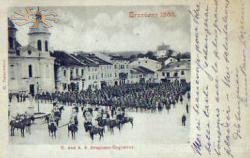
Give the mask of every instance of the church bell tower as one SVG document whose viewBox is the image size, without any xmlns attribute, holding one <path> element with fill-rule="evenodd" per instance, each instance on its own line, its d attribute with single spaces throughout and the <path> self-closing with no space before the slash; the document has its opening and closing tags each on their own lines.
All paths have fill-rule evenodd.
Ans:
<svg viewBox="0 0 250 158">
<path fill-rule="evenodd" d="M 50 55 L 49 50 L 49 42 L 50 34 L 48 29 L 46 26 L 46 25 L 43 20 L 44 19 L 44 15 L 42 15 L 42 14 L 38 7 L 37 11 L 34 18 L 35 18 L 35 22 L 34 22 L 33 26 L 30 27 L 28 35 L 29 35 L 29 45 L 34 48 L 38 51 L 40 57 L 41 56 L 47 57 Z"/>
</svg>

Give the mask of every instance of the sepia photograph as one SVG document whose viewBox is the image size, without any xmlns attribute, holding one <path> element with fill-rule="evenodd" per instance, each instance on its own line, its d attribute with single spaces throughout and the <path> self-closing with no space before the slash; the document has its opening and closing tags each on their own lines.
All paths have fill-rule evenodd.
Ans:
<svg viewBox="0 0 250 158">
<path fill-rule="evenodd" d="M 190 144 L 190 120 L 191 76 L 190 15 L 188 6 L 177 5 L 169 6 L 110 6 L 48 7 L 44 6 L 22 7 L 10 7 L 8 12 L 8 119 L 9 143 L 17 145 L 23 144 L 28 145 L 36 144 L 40 145 L 67 144 L 157 144 Z"/>
</svg>

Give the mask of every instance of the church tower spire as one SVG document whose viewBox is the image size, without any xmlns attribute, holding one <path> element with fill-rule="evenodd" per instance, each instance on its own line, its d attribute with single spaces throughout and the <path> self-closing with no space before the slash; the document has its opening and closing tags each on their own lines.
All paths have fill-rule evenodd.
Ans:
<svg viewBox="0 0 250 158">
<path fill-rule="evenodd" d="M 38 6 L 35 16 L 35 21 L 31 27 L 30 27 L 28 35 L 29 35 L 29 45 L 38 50 L 39 51 L 41 56 L 48 56 L 49 54 L 49 42 L 50 34 L 48 28 L 43 21 L 44 20 L 44 16 Z"/>
</svg>

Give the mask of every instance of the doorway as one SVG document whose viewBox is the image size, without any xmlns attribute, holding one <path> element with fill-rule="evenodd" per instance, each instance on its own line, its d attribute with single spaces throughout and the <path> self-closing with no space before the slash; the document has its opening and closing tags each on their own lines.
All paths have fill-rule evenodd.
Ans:
<svg viewBox="0 0 250 158">
<path fill-rule="evenodd" d="M 35 94 L 34 88 L 34 84 L 31 84 L 29 88 L 30 95 L 31 94 L 34 98 L 34 92 Z"/>
</svg>

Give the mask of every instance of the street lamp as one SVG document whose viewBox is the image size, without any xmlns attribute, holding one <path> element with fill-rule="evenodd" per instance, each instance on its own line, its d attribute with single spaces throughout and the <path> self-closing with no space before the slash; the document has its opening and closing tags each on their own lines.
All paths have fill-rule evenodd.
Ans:
<svg viewBox="0 0 250 158">
<path fill-rule="evenodd" d="M 37 98 L 38 109 L 38 113 L 40 113 L 40 112 L 39 99 Z M 37 95 L 39 92 L 39 83 L 37 81 Z"/>
</svg>

